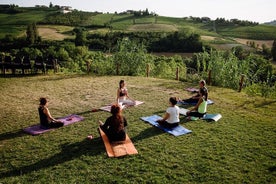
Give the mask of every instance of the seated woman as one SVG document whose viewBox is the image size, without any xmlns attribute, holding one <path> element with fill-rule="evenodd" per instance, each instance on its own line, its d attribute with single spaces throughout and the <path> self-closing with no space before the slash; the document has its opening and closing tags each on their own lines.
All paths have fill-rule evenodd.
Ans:
<svg viewBox="0 0 276 184">
<path fill-rule="evenodd" d="M 205 90 L 204 89 L 200 89 L 199 93 L 200 97 L 198 103 L 189 111 L 187 113 L 188 118 L 192 117 L 190 116 L 202 118 L 206 113 L 207 109 L 207 94 Z"/>
<path fill-rule="evenodd" d="M 121 105 L 127 105 L 132 106 L 130 105 L 135 105 L 135 100 L 134 100 L 128 96 L 128 91 L 126 87 L 125 81 L 123 80 L 122 79 L 119 83 L 119 87 L 117 91 L 117 103 Z"/>
<path fill-rule="evenodd" d="M 204 90 L 206 95 L 206 100 L 207 102 L 208 94 L 208 89 L 207 89 L 205 80 L 201 80 L 199 83 L 199 87 L 200 87 L 198 92 L 197 93 L 197 94 L 187 99 L 183 99 L 182 101 L 190 104 L 194 104 L 198 103 L 199 99 L 201 98 L 199 93 L 200 91 L 200 90 Z"/>
<path fill-rule="evenodd" d="M 100 128 L 104 131 L 108 138 L 110 142 L 119 141 L 123 141 L 126 139 L 126 135 L 125 128 L 127 125 L 127 120 L 123 117 L 122 113 L 122 109 L 120 108 L 119 104 L 116 104 L 111 106 L 111 112 L 112 116 L 108 117 L 104 123 L 101 121 L 99 121 Z"/>
<path fill-rule="evenodd" d="M 180 121 L 179 118 L 179 108 L 177 105 L 176 107 L 177 101 L 176 97 L 170 97 L 169 102 L 169 107 L 168 107 L 164 116 L 163 119 L 157 120 L 158 123 L 162 126 L 168 128 L 172 128 L 178 126 Z"/>
<path fill-rule="evenodd" d="M 40 120 L 40 124 L 42 128 L 56 128 L 61 127 L 65 124 L 64 123 L 58 120 L 57 120 L 51 116 L 49 109 L 47 108 L 48 102 L 46 98 L 40 98 L 40 103 L 38 108 Z"/>
</svg>

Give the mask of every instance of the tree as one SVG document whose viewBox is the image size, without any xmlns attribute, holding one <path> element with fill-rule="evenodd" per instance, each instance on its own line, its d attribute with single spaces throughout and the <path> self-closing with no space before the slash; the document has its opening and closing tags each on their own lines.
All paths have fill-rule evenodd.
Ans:
<svg viewBox="0 0 276 184">
<path fill-rule="evenodd" d="M 87 41 L 86 36 L 86 32 L 84 30 L 80 29 L 75 29 L 76 34 L 75 43 L 76 46 L 85 46 L 85 45 Z"/>
<path fill-rule="evenodd" d="M 49 7 L 50 8 L 54 7 L 53 6 L 52 2 L 50 2 Z"/>
<path fill-rule="evenodd" d="M 274 40 L 271 50 L 271 53 L 274 61 L 276 61 L 276 40 Z"/>
<path fill-rule="evenodd" d="M 27 35 L 26 39 L 29 44 L 34 44 L 34 43 L 39 41 L 40 39 L 37 28 L 35 23 L 31 23 L 33 24 L 29 24 L 27 27 L 26 34 Z"/>
</svg>

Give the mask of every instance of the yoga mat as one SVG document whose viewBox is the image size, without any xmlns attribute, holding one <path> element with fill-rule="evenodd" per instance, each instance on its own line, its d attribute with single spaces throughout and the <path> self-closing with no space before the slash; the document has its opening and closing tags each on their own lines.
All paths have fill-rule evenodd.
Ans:
<svg viewBox="0 0 276 184">
<path fill-rule="evenodd" d="M 220 114 L 205 114 L 202 119 L 204 120 L 211 121 L 217 121 L 222 118 L 222 115 Z"/>
<path fill-rule="evenodd" d="M 199 89 L 190 87 L 188 88 L 186 88 L 186 90 L 192 93 L 200 92 L 199 91 Z"/>
<path fill-rule="evenodd" d="M 166 128 L 158 124 L 157 121 L 158 119 L 162 119 L 163 118 L 157 115 L 151 115 L 153 116 L 141 117 L 140 119 L 158 128 L 159 128 L 164 131 L 175 136 L 178 136 L 183 135 L 189 133 L 193 132 L 192 131 L 187 129 L 180 125 L 176 126 L 178 127 L 170 128 Z"/>
<path fill-rule="evenodd" d="M 182 105 L 195 105 L 198 103 L 189 103 L 182 101 L 178 101 L 177 104 Z M 207 105 L 211 105 L 215 103 L 211 100 L 209 98 L 207 101 Z"/>
<path fill-rule="evenodd" d="M 126 135 L 126 139 L 125 141 L 121 141 L 115 142 L 110 143 L 106 134 L 100 129 L 102 128 L 98 128 L 100 135 L 104 143 L 108 157 L 119 157 L 123 156 L 128 155 L 138 154 L 138 152 L 127 134 Z"/>
<path fill-rule="evenodd" d="M 217 121 L 222 118 L 222 115 L 220 114 L 210 114 L 206 113 L 201 119 L 209 121 Z M 187 116 L 187 115 L 186 113 L 190 110 L 183 108 L 178 108 L 180 109 L 179 113 L 182 115 Z"/>
<path fill-rule="evenodd" d="M 111 110 L 111 108 L 112 104 L 110 104 L 105 106 L 104 106 L 99 109 L 105 111 L 110 112 Z M 123 105 L 123 109 L 130 107 L 132 107 L 140 105 L 144 103 L 145 102 L 139 101 L 135 101 L 136 104 L 131 106 L 129 106 Z"/>
<path fill-rule="evenodd" d="M 43 128 L 39 125 L 41 124 L 36 124 L 38 125 L 34 125 L 23 129 L 26 133 L 28 133 L 32 135 L 37 135 L 53 130 L 58 128 L 47 128 L 49 129 Z M 69 115 L 65 117 L 57 118 L 57 120 L 59 120 L 63 122 L 65 127 L 66 126 L 83 120 L 84 118 L 78 115 L 72 114 L 73 115 Z"/>
</svg>

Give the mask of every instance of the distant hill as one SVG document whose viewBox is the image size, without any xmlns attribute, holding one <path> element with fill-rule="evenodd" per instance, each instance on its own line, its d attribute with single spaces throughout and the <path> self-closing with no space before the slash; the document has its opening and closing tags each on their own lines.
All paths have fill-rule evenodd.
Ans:
<svg viewBox="0 0 276 184">
<path fill-rule="evenodd" d="M 276 20 L 265 24 L 247 24 L 251 22 L 235 20 L 235 24 L 224 19 L 217 20 L 220 22 L 215 22 L 209 19 L 196 17 L 190 17 L 178 18 L 153 15 L 137 15 L 131 12 L 119 13 L 84 12 L 80 11 L 72 11 L 72 13 L 61 13 L 60 8 L 36 7 L 30 7 L 26 8 L 22 7 L 17 7 L 9 8 L 5 7 L 0 10 L 0 39 L 5 37 L 8 34 L 14 36 L 19 36 L 25 34 L 27 25 L 33 22 L 36 22 L 39 28 L 55 28 L 59 33 L 66 34 L 65 36 L 72 36 L 68 30 L 73 29 L 76 27 L 85 27 L 89 33 L 96 32 L 120 31 L 159 32 L 176 32 L 194 33 L 203 36 L 208 36 L 228 38 L 238 38 L 260 40 L 271 40 L 276 39 Z M 62 26 L 66 26 L 66 31 L 59 30 Z M 222 42 L 220 40 L 215 42 Z"/>
<path fill-rule="evenodd" d="M 272 20 L 274 21 L 264 23 L 264 24 L 276 26 L 276 20 Z"/>
</svg>

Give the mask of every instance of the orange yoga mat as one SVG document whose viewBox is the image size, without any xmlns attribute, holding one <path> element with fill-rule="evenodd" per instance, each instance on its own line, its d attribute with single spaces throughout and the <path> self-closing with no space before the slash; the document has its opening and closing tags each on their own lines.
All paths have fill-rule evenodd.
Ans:
<svg viewBox="0 0 276 184">
<path fill-rule="evenodd" d="M 127 155 L 138 154 L 138 152 L 134 146 L 132 142 L 128 136 L 129 135 L 126 135 L 126 139 L 127 140 L 118 142 L 110 143 L 107 136 L 101 129 L 102 128 L 98 128 L 100 135 L 104 143 L 108 157 L 119 157 Z"/>
</svg>

